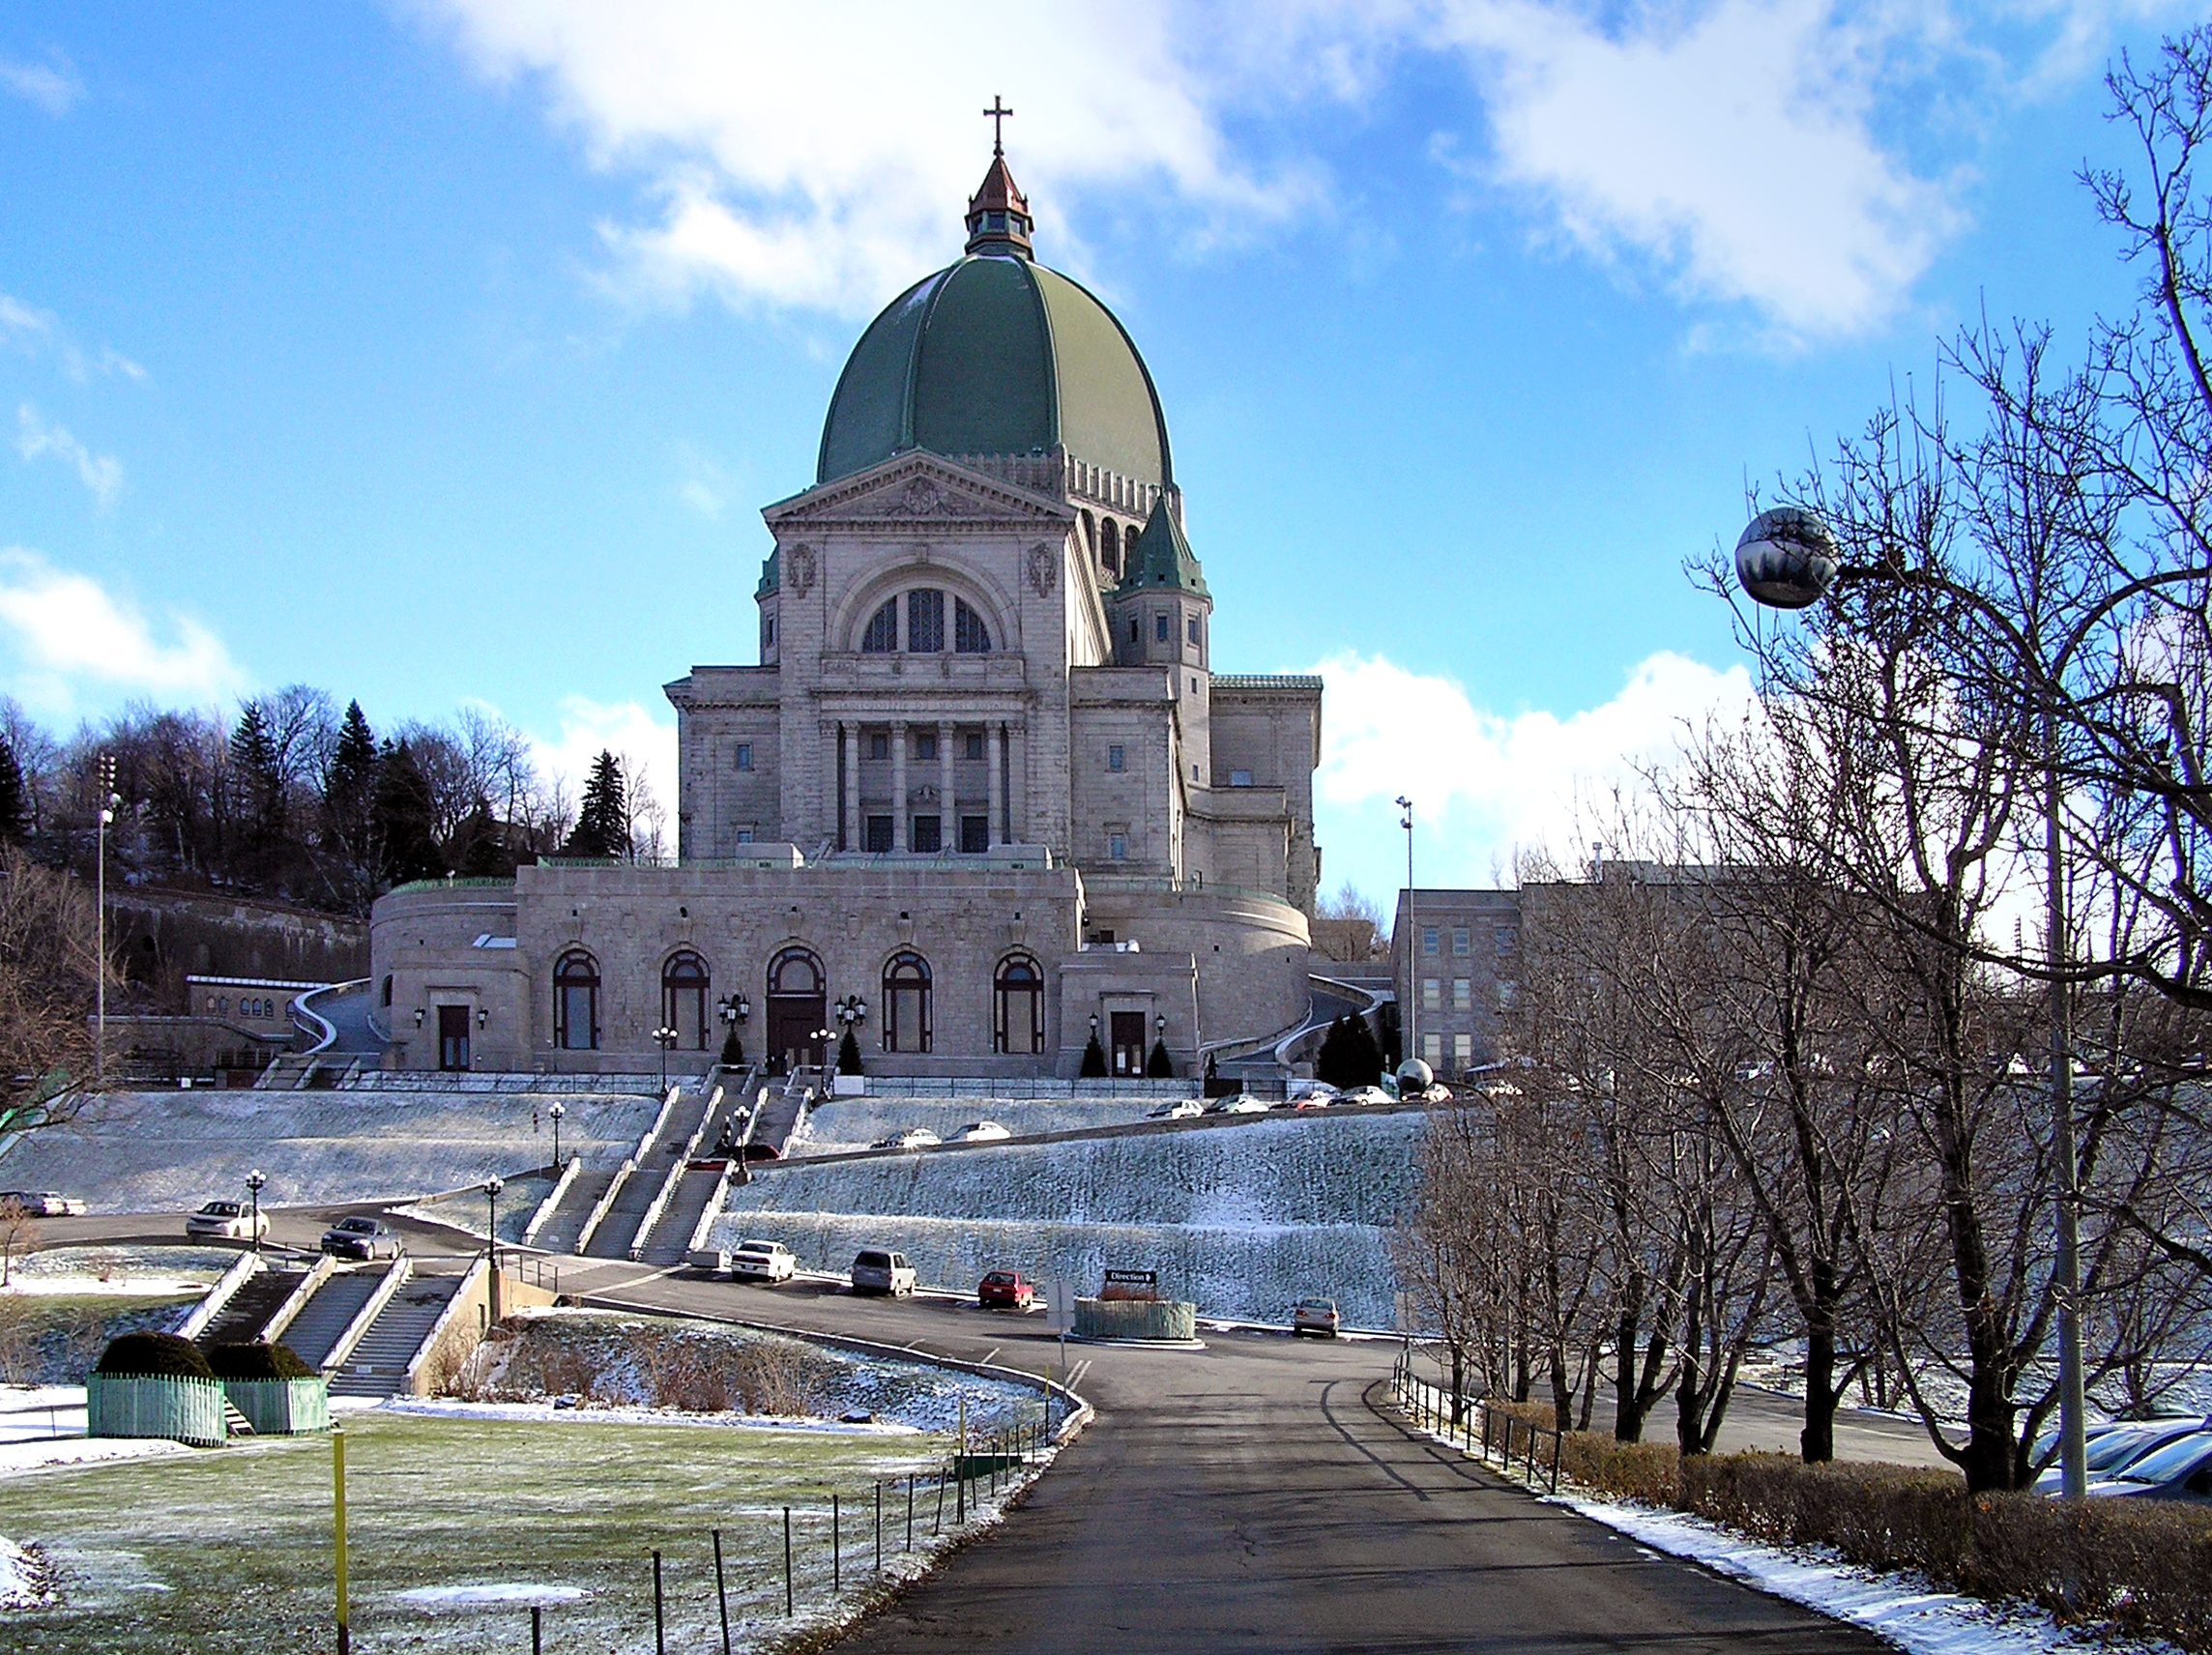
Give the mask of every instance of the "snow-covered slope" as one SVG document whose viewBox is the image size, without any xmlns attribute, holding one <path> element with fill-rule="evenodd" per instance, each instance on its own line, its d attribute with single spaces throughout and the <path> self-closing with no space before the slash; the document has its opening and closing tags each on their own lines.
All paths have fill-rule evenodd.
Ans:
<svg viewBox="0 0 2212 1655">
<path fill-rule="evenodd" d="M 1412 1157 L 1424 1118 L 1398 1114 L 1273 1119 L 1219 1128 L 785 1166 L 734 1189 L 710 1244 L 728 1248 L 742 1234 L 784 1239 L 808 1266 L 843 1271 L 860 1245 L 895 1246 L 913 1258 L 923 1282 L 970 1291 L 985 1269 L 1004 1265 L 1094 1291 L 1105 1267 L 1155 1268 L 1165 1289 L 1215 1316 L 1282 1321 L 1293 1298 L 1317 1292 L 1337 1297 L 1348 1323 L 1387 1327 L 1394 1314 L 1385 1231 L 1412 1192 Z"/>
<path fill-rule="evenodd" d="M 1141 1120 L 1162 1101 L 1154 1096 L 1019 1099 L 984 1096 L 928 1097 L 868 1096 L 825 1100 L 809 1112 L 804 1127 L 787 1150 L 793 1155 L 807 1156 L 859 1150 L 910 1127 L 921 1127 L 948 1138 L 959 1126 L 980 1120 L 995 1120 L 1019 1137 L 1128 1123 Z"/>
<path fill-rule="evenodd" d="M 85 1199 L 94 1212 L 176 1210 L 218 1196 L 237 1197 L 246 1171 L 258 1166 L 268 1176 L 264 1205 L 404 1197 L 445 1190 L 547 1164 L 552 1158 L 550 1097 L 508 1093 L 201 1091 L 110 1092 L 93 1102 L 68 1126 L 24 1135 L 0 1149 L 0 1187 L 55 1191 Z M 617 1163 L 652 1122 L 659 1103 L 652 1096 L 563 1093 L 562 1153 L 581 1153 L 589 1166 Z"/>
</svg>

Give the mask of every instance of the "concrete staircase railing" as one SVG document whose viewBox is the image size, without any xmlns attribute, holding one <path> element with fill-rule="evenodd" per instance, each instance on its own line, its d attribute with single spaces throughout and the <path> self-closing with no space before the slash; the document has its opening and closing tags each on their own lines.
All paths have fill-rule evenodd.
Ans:
<svg viewBox="0 0 2212 1655">
<path fill-rule="evenodd" d="M 723 1099 L 723 1089 L 717 1086 L 710 1097 L 698 1125 L 676 1157 L 641 1219 L 627 1250 L 629 1259 L 634 1263 L 642 1258 L 652 1232 L 662 1216 Z"/>
<path fill-rule="evenodd" d="M 175 1329 L 177 1336 L 195 1341 L 249 1278 L 266 1267 L 258 1255 L 248 1252 L 241 1255 L 211 1287 L 199 1303 Z"/>
<path fill-rule="evenodd" d="M 615 1176 L 593 1208 L 579 1231 L 571 1248 L 574 1253 L 583 1255 L 637 1165 L 635 1158 L 626 1158 L 617 1170 Z"/>
<path fill-rule="evenodd" d="M 572 1155 L 545 1199 L 539 1205 L 522 1232 L 521 1246 L 531 1246 L 561 1202 L 579 1176 L 582 1167 L 581 1155 Z"/>
<path fill-rule="evenodd" d="M 384 1279 L 366 1300 L 333 1345 L 320 1365 L 322 1374 L 330 1375 L 339 1368 L 392 1298 L 412 1274 L 412 1261 L 404 1254 L 393 1260 Z"/>
<path fill-rule="evenodd" d="M 284 1332 L 304 1310 L 317 1290 L 336 1270 L 337 1261 L 329 1255 L 319 1258 L 292 1293 L 264 1325 L 261 1336 L 272 1344 L 278 1342 Z"/>
</svg>

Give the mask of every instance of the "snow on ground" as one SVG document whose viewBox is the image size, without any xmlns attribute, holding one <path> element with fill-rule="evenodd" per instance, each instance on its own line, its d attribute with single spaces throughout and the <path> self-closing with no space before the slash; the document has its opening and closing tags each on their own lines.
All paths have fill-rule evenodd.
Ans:
<svg viewBox="0 0 2212 1655">
<path fill-rule="evenodd" d="M 417 1588 L 393 1593 L 393 1601 L 420 1609 L 469 1608 L 487 1606 L 514 1606 L 522 1608 L 575 1603 L 590 1595 L 583 1588 L 527 1582 L 497 1582 L 463 1586 Z"/>
<path fill-rule="evenodd" d="M 0 1444 L 23 1441 L 43 1441 L 66 1435 L 81 1437 L 86 1427 L 86 1392 L 83 1385 L 57 1384 L 51 1385 L 0 1385 Z"/>
<path fill-rule="evenodd" d="M 175 1454 L 190 1454 L 193 1450 L 180 1442 L 159 1438 L 86 1438 L 80 1436 L 37 1441 L 0 1442 L 0 1481 L 32 1472 L 110 1461 L 147 1459 Z"/>
<path fill-rule="evenodd" d="M 41 1283 L 62 1279 L 73 1285 L 58 1290 L 73 1292 L 93 1291 L 77 1284 L 87 1279 L 118 1291 L 148 1292 L 202 1291 L 238 1261 L 236 1249 L 191 1244 L 121 1243 L 59 1246 L 15 1256 L 12 1268 L 13 1285 L 26 1292 L 43 1291 Z"/>
<path fill-rule="evenodd" d="M 1093 1291 L 1105 1267 L 1156 1268 L 1165 1290 L 1195 1301 L 1202 1315 L 1278 1322 L 1299 1295 L 1334 1295 L 1351 1325 L 1387 1326 L 1394 1315 L 1386 1229 L 1411 1195 L 1420 1115 L 1347 1115 L 1256 1121 L 1236 1127 L 889 1156 L 819 1165 L 788 1164 L 734 1188 L 708 1244 L 724 1249 L 752 1234 L 785 1241 L 806 1266 L 843 1273 L 859 1246 L 894 1246 L 913 1259 L 923 1283 L 969 1292 L 987 1268 L 1008 1266 Z"/>
<path fill-rule="evenodd" d="M 394 1209 L 399 1215 L 451 1226 L 474 1235 L 482 1236 L 491 1206 L 480 1188 L 462 1190 Z M 497 1206 L 500 1241 L 520 1245 L 524 1230 L 554 1185 L 554 1178 L 535 1175 L 504 1180 Z"/>
<path fill-rule="evenodd" d="M 67 1126 L 18 1136 L 0 1147 L 0 1183 L 82 1197 L 96 1213 L 189 1209 L 212 1198 L 241 1196 L 244 1174 L 257 1166 L 266 1174 L 265 1206 L 395 1198 L 464 1187 L 495 1173 L 505 1177 L 551 1162 L 551 1125 L 543 1111 L 552 1098 L 528 1093 L 438 1091 L 283 1092 L 195 1090 L 105 1093 Z M 595 1167 L 618 1163 L 652 1122 L 659 1102 L 652 1096 L 565 1092 L 561 1147 Z"/>
<path fill-rule="evenodd" d="M 4 1537 L 0 1537 L 0 1610 L 27 1610 L 43 1608 L 53 1600 L 51 1573 L 41 1553 L 17 1546 Z"/>
<path fill-rule="evenodd" d="M 1155 1097 L 1025 1099 L 984 1096 L 930 1097 L 869 1096 L 825 1100 L 813 1108 L 787 1151 L 796 1157 L 845 1153 L 864 1148 L 910 1127 L 925 1128 L 947 1140 L 961 1125 L 993 1119 L 1017 1137 L 1124 1124 L 1144 1119 L 1161 1100 Z"/>
<path fill-rule="evenodd" d="M 883 1436 L 914 1436 L 920 1428 L 900 1422 L 853 1423 L 811 1417 L 686 1412 L 675 1409 L 597 1405 L 562 1407 L 552 1404 L 467 1402 L 450 1399 L 420 1399 L 399 1397 L 378 1405 L 391 1411 L 440 1417 L 470 1418 L 564 1425 L 672 1426 L 839 1433 Z"/>
</svg>

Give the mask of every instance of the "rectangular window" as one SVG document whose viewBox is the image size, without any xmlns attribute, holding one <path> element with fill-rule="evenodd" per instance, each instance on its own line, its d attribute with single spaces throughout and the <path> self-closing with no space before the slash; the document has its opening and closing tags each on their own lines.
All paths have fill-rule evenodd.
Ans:
<svg viewBox="0 0 2212 1655">
<path fill-rule="evenodd" d="M 1457 957 L 1468 957 L 1470 952 L 1470 929 L 1463 926 L 1453 928 L 1453 954 Z"/>
<path fill-rule="evenodd" d="M 1472 1064 L 1472 1036 L 1468 1033 L 1455 1033 L 1452 1037 L 1452 1053 L 1455 1069 L 1463 1071 Z"/>
<path fill-rule="evenodd" d="M 740 771 L 749 771 L 753 769 L 753 749 L 749 742 L 737 743 L 735 750 L 735 769 Z"/>
<path fill-rule="evenodd" d="M 1120 744 L 1109 745 L 1107 768 L 1111 772 L 1121 772 L 1124 769 L 1124 747 Z"/>
<path fill-rule="evenodd" d="M 738 827 L 735 833 L 736 843 L 742 845 L 748 845 L 753 843 L 755 839 L 755 828 L 749 825 Z"/>
<path fill-rule="evenodd" d="M 984 853 L 989 849 L 988 830 L 988 817 L 979 815 L 965 815 L 960 818 L 960 851 L 972 855 Z"/>
<path fill-rule="evenodd" d="M 1127 854 L 1127 836 L 1125 828 L 1110 828 L 1107 833 L 1107 853 L 1110 860 L 1125 860 Z"/>
<path fill-rule="evenodd" d="M 938 756 L 938 738 L 935 732 L 917 732 L 915 740 L 916 758 L 923 760 L 935 760 Z"/>
<path fill-rule="evenodd" d="M 942 818 L 936 815 L 916 815 L 911 820 L 910 850 L 922 854 L 934 854 L 942 849 L 941 828 Z"/>
<path fill-rule="evenodd" d="M 1186 624 L 1187 642 L 1194 646 L 1200 643 L 1200 623 L 1196 615 L 1186 618 Z"/>
<path fill-rule="evenodd" d="M 1438 956 L 1440 934 L 1438 928 L 1432 926 L 1422 928 L 1422 951 L 1425 956 Z"/>
<path fill-rule="evenodd" d="M 893 820 L 890 815 L 870 815 L 865 820 L 863 849 L 870 854 L 884 854 L 891 852 Z"/>
<path fill-rule="evenodd" d="M 1430 1032 L 1421 1035 L 1423 1060 L 1428 1062 L 1433 1069 L 1441 1064 L 1441 1037 L 1440 1033 Z"/>
<path fill-rule="evenodd" d="M 1518 938 L 1517 930 L 1502 927 L 1495 933 L 1494 945 L 1498 953 L 1510 953 L 1517 947 Z"/>
<path fill-rule="evenodd" d="M 979 732 L 971 732 L 965 736 L 965 756 L 969 761 L 982 761 L 986 756 L 985 736 Z"/>
<path fill-rule="evenodd" d="M 1129 630 L 1130 642 L 1133 647 L 1141 642 L 1140 624 L 1136 618 L 1132 617 L 1129 624 Z"/>
<path fill-rule="evenodd" d="M 886 760 L 889 757 L 888 734 L 876 733 L 869 736 L 869 744 L 868 757 L 872 760 Z"/>
<path fill-rule="evenodd" d="M 1471 981 L 1468 978 L 1462 977 L 1453 979 L 1452 1004 L 1455 1010 L 1464 1012 L 1471 1009 Z"/>
<path fill-rule="evenodd" d="M 773 649 L 775 641 L 775 618 L 771 615 L 763 615 L 761 624 L 761 643 L 764 650 Z"/>
<path fill-rule="evenodd" d="M 1517 1003 L 1517 983 L 1511 980 L 1501 980 L 1497 983 L 1498 1004 L 1500 1011 L 1511 1011 Z"/>
<path fill-rule="evenodd" d="M 1250 788 L 1253 784 L 1253 773 L 1247 769 L 1233 769 L 1230 773 L 1230 786 L 1237 788 Z"/>
<path fill-rule="evenodd" d="M 1422 979 L 1421 988 L 1421 1002 L 1423 1010 L 1434 1011 L 1441 1009 L 1441 979 L 1430 977 Z"/>
<path fill-rule="evenodd" d="M 944 593 L 936 591 L 918 590 L 908 594 L 908 649 L 910 653 L 936 653 L 945 650 L 945 613 Z"/>
<path fill-rule="evenodd" d="M 1155 642 L 1166 643 L 1170 638 L 1170 617 L 1165 612 L 1155 615 Z"/>
</svg>

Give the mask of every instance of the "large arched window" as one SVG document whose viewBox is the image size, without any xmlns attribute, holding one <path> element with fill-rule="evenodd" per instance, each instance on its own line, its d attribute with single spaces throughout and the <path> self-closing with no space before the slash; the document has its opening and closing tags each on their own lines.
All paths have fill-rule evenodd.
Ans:
<svg viewBox="0 0 2212 1655">
<path fill-rule="evenodd" d="M 941 591 L 918 589 L 908 594 L 907 649 L 913 653 L 939 653 L 945 650 L 945 595 Z"/>
<path fill-rule="evenodd" d="M 989 630 L 983 617 L 963 599 L 955 598 L 955 652 L 965 653 L 988 653 L 991 648 Z"/>
<path fill-rule="evenodd" d="M 576 948 L 561 955 L 554 972 L 554 1045 L 562 1050 L 594 1050 L 600 1045 L 598 1013 L 599 973 L 596 960 L 587 952 Z"/>
<path fill-rule="evenodd" d="M 1043 977 L 1037 963 L 1030 956 L 1017 954 L 1001 961 L 994 979 L 993 1051 L 1003 1054 L 1035 1054 L 1044 1051 Z"/>
<path fill-rule="evenodd" d="M 884 969 L 882 1000 L 882 1043 L 884 1052 L 928 1053 L 932 1048 L 931 973 L 926 961 L 916 952 L 902 951 L 892 956 Z"/>
<path fill-rule="evenodd" d="M 663 1026 L 677 1031 L 680 1045 L 686 1050 L 707 1050 L 709 1027 L 708 1006 L 710 973 L 705 961 L 695 952 L 684 950 L 672 955 L 665 963 L 661 973 Z"/>
<path fill-rule="evenodd" d="M 894 653 L 897 648 L 897 598 L 891 598 L 878 608 L 868 623 L 859 647 L 862 653 Z"/>
<path fill-rule="evenodd" d="M 1121 575 L 1121 546 L 1118 527 L 1111 518 L 1102 523 L 1100 543 L 1102 567 L 1118 580 Z"/>
<path fill-rule="evenodd" d="M 820 960 L 807 948 L 796 945 L 783 948 L 771 962 L 767 976 L 767 1062 L 779 1073 L 797 1064 L 823 1062 L 825 1042 L 819 1037 L 827 1022 L 825 976 Z"/>
</svg>

